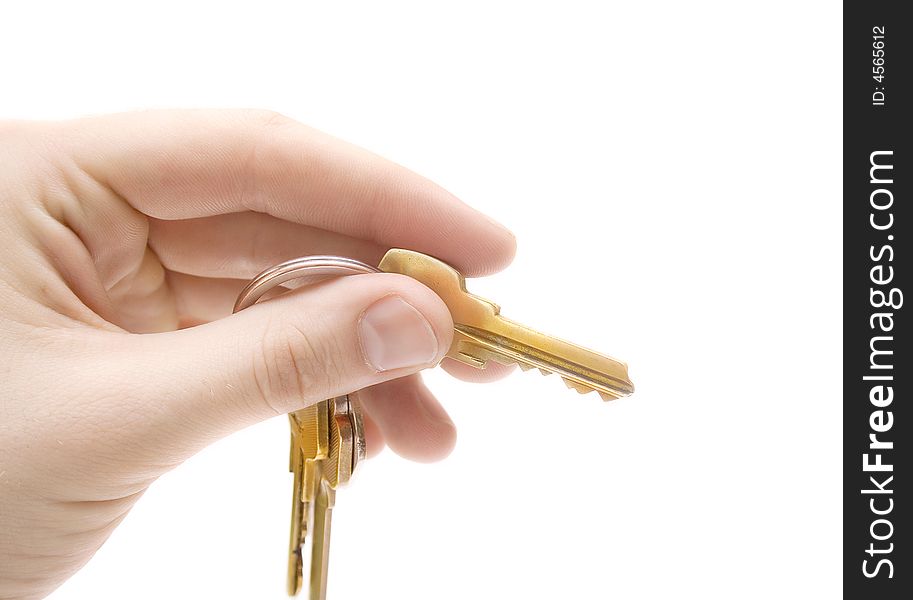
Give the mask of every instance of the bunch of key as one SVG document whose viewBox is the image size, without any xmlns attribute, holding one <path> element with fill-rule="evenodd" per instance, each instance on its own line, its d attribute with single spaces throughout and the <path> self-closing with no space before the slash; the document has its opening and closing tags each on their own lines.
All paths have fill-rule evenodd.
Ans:
<svg viewBox="0 0 913 600">
<path fill-rule="evenodd" d="M 454 324 L 454 339 L 446 356 L 482 370 L 491 361 L 506 365 L 517 364 L 523 370 L 537 368 L 544 374 L 558 374 L 571 389 L 582 393 L 597 392 L 605 401 L 633 394 L 633 385 L 628 377 L 626 364 L 609 357 L 536 331 L 502 317 L 498 305 L 468 293 L 463 275 L 440 260 L 414 251 L 393 249 L 386 253 L 377 268 L 349 259 L 338 257 L 308 257 L 287 262 L 263 272 L 242 292 L 235 309 L 239 310 L 252 304 L 269 289 L 305 275 L 306 270 L 333 275 L 375 272 L 397 273 L 413 277 L 434 291 L 448 305 Z M 331 516 L 337 487 L 346 483 L 365 454 L 365 443 L 360 410 L 356 392 L 348 395 L 323 401 L 289 415 L 291 430 L 290 470 L 294 478 L 288 573 L 288 594 L 297 595 L 303 586 L 306 541 L 310 540 L 309 573 L 310 600 L 324 600 L 326 596 Z"/>
</svg>

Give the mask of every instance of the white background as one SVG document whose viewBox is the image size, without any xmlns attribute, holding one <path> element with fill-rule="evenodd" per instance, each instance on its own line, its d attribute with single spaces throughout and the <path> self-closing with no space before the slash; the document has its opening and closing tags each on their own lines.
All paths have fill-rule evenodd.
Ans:
<svg viewBox="0 0 913 600">
<path fill-rule="evenodd" d="M 34 1 L 0 11 L 0 117 L 59 118 L 137 108 L 243 106 L 275 109 L 407 165 L 507 224 L 520 238 L 517 260 L 505 273 L 470 283 L 470 289 L 499 302 L 508 316 L 628 361 L 637 393 L 607 405 L 530 371 L 484 387 L 458 382 L 437 371 L 426 377 L 460 427 L 459 446 L 445 463 L 411 464 L 388 452 L 364 465 L 355 483 L 338 494 L 331 565 L 330 598 L 829 598 L 840 593 L 841 450 L 841 14 L 835 2 L 515 2 L 215 2 L 96 3 L 83 0 L 54 6 Z M 283 598 L 289 493 L 286 420 L 279 417 L 219 442 L 155 484 L 89 565 L 53 595 L 52 599 Z"/>
</svg>

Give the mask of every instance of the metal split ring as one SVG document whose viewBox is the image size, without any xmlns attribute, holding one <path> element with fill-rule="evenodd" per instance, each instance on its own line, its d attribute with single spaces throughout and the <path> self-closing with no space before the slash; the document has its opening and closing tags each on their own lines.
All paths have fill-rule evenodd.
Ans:
<svg viewBox="0 0 913 600">
<path fill-rule="evenodd" d="M 301 287 L 314 284 L 333 277 L 358 274 L 379 273 L 379 269 L 357 260 L 340 256 L 317 255 L 292 259 L 267 269 L 252 279 L 240 293 L 234 306 L 233 314 L 258 302 L 264 294 L 281 285 L 293 282 L 294 285 L 285 287 Z"/>
</svg>

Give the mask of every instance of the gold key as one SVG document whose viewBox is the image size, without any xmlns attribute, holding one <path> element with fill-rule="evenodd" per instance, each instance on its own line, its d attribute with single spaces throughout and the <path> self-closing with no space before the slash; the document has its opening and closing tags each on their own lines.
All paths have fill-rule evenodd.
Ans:
<svg viewBox="0 0 913 600">
<path fill-rule="evenodd" d="M 323 600 L 326 595 L 331 520 L 336 488 L 347 483 L 359 461 L 365 458 L 365 442 L 360 409 L 354 393 L 321 402 L 290 414 L 291 440 L 290 470 L 294 476 L 287 589 L 290 596 L 298 594 L 303 586 L 305 540 L 310 540 L 309 582 L 309 597 L 313 600 Z"/>
<path fill-rule="evenodd" d="M 450 310 L 455 328 L 453 342 L 447 356 L 477 368 L 484 368 L 489 359 L 505 365 L 518 364 L 522 369 L 537 368 L 545 374 L 552 373 L 560 375 L 567 385 L 581 393 L 596 391 L 605 401 L 633 394 L 634 388 L 628 376 L 626 364 L 609 357 L 556 338 L 551 337 L 509 320 L 500 315 L 500 306 L 467 292 L 464 276 L 442 261 L 417 252 L 400 249 L 391 249 L 385 255 L 378 266 L 382 271 L 407 275 L 423 283 L 441 297 Z"/>
</svg>

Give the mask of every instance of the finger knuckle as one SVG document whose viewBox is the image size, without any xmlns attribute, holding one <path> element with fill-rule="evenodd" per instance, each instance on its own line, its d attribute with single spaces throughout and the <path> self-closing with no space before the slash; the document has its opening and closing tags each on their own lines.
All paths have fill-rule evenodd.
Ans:
<svg viewBox="0 0 913 600">
<path fill-rule="evenodd" d="M 332 338 L 321 336 L 292 323 L 287 322 L 281 325 L 270 326 L 264 334 L 261 346 L 254 359 L 254 380 L 260 398 L 269 409 L 277 414 L 285 414 L 329 394 L 329 390 L 335 389 L 343 378 Z"/>
<path fill-rule="evenodd" d="M 268 131 L 275 128 L 285 126 L 295 122 L 291 118 L 277 111 L 268 109 L 253 109 L 249 112 L 249 116 L 255 125 Z"/>
<path fill-rule="evenodd" d="M 238 161 L 241 170 L 239 180 L 245 182 L 241 187 L 241 203 L 247 208 L 255 212 L 267 212 L 268 190 L 272 182 L 269 174 L 282 157 L 277 150 L 277 140 L 282 131 L 295 124 L 295 120 L 275 111 L 258 109 L 243 112 Z"/>
</svg>

